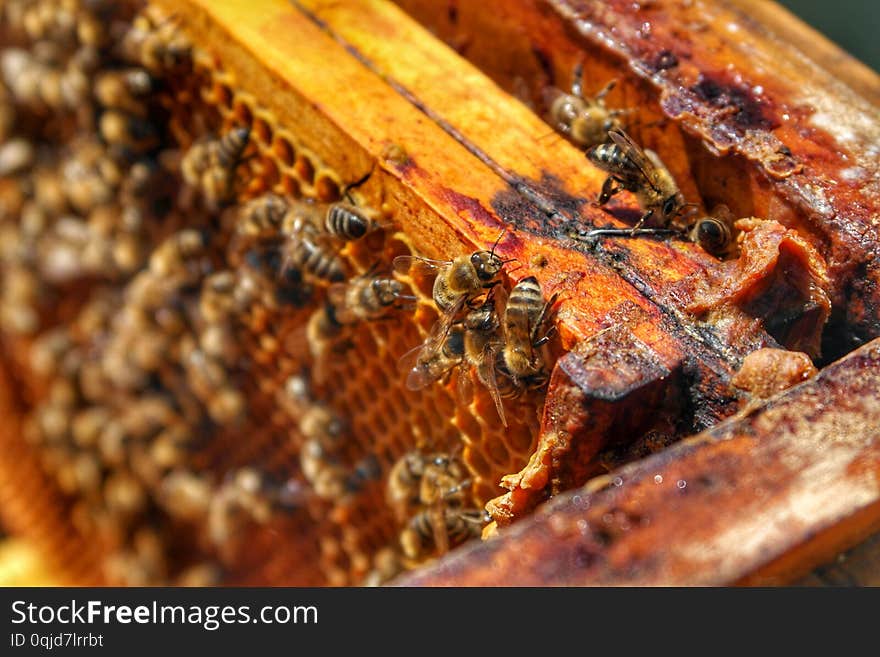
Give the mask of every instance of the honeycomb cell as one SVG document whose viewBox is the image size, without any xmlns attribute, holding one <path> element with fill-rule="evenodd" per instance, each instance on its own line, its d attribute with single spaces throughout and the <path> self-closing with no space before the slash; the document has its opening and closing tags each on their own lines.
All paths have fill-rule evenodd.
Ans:
<svg viewBox="0 0 880 657">
<path fill-rule="evenodd" d="M 232 108 L 233 93 L 229 86 L 226 85 L 219 82 L 215 82 L 212 87 L 212 91 L 211 96 L 214 103 L 218 106 L 226 108 Z"/>
<path fill-rule="evenodd" d="M 234 120 L 237 125 L 248 127 L 252 126 L 253 120 L 253 111 L 247 102 L 237 98 L 233 102 L 232 112 Z"/>
<path fill-rule="evenodd" d="M 338 201 L 341 196 L 339 182 L 331 175 L 325 171 L 323 171 L 316 175 L 314 184 L 316 197 L 319 201 L 328 203 Z"/>
<path fill-rule="evenodd" d="M 268 148 L 272 143 L 272 129 L 266 119 L 260 116 L 256 116 L 253 120 L 251 128 L 251 138 L 264 147 Z"/>
<path fill-rule="evenodd" d="M 275 157 L 278 158 L 279 162 L 282 167 L 291 167 L 295 160 L 296 153 L 289 137 L 282 135 L 276 133 L 272 143 L 272 151 Z"/>
<path fill-rule="evenodd" d="M 298 197 L 302 196 L 300 182 L 293 176 L 284 174 L 281 178 L 281 186 L 284 194 L 293 197 Z"/>
<path fill-rule="evenodd" d="M 312 157 L 303 153 L 297 153 L 294 165 L 294 170 L 298 178 L 310 186 L 314 184 L 315 176 L 315 166 Z"/>
</svg>

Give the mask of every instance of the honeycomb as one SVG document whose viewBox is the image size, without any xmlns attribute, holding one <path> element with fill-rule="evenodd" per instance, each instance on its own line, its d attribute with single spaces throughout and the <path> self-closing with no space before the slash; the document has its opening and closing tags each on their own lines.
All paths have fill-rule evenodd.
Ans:
<svg viewBox="0 0 880 657">
<path fill-rule="evenodd" d="M 520 564 L 519 536 L 536 536 L 529 557 L 578 576 L 559 539 L 560 516 L 531 513 L 549 497 L 592 502 L 605 481 L 645 502 L 619 475 L 627 466 L 681 458 L 680 441 L 767 403 L 762 391 L 780 391 L 816 372 L 878 332 L 873 188 L 857 181 L 875 169 L 875 137 L 862 108 L 825 133 L 788 110 L 812 75 L 795 68 L 762 71 L 707 3 L 632 5 L 511 2 L 493 13 L 414 2 L 339 3 L 263 0 L 253 5 L 188 1 L 9 0 L 0 6 L 0 403 L 0 519 L 7 531 L 36 545 L 61 582 L 77 584 L 367 585 L 425 581 L 458 564 L 487 575 L 483 554 L 506 551 Z M 553 309 L 543 351 L 549 383 L 535 375 L 498 409 L 477 368 L 460 363 L 422 387 L 409 370 L 447 317 L 438 310 L 434 276 L 482 249 L 505 263 L 499 276 L 457 309 L 442 346 L 465 333 L 471 310 L 483 310 L 533 275 Z M 624 235 L 645 209 L 628 191 L 600 208 L 594 200 L 611 178 L 584 158 L 546 103 L 548 88 L 563 93 L 583 62 L 585 90 L 620 77 L 607 107 L 626 108 L 626 126 L 638 144 L 657 151 L 686 199 L 703 212 L 724 204 L 739 235 L 731 252 L 713 254 L 680 225 L 674 234 Z M 344 317 L 350 292 L 375 280 L 396 290 L 380 309 Z M 600 550 L 646 555 L 625 513 L 622 534 L 596 529 Z M 334 236 L 331 217 L 349 211 L 371 226 L 360 240 Z M 670 520 L 671 534 L 725 509 L 691 496 L 698 513 Z M 773 481 L 780 466 L 747 448 L 742 462 Z M 694 18 L 720 24 L 683 44 L 678 26 Z M 437 557 L 497 532 L 499 539 L 432 568 Z M 707 477 L 724 479 L 739 461 L 709 456 Z M 585 514 L 576 508 L 571 545 L 583 548 Z M 727 80 L 731 56 L 753 85 Z M 586 33 L 590 15 L 619 38 Z M 641 12 L 655 12 L 651 40 L 642 31 Z M 766 559 L 786 547 L 752 545 Z M 780 44 L 747 43 L 766 55 Z M 862 146 L 837 152 L 855 133 Z M 862 102 L 841 92 L 836 107 Z M 678 47 L 696 49 L 679 63 Z M 659 497 L 654 517 L 670 507 Z M 495 366 L 501 383 L 516 382 Z"/>
<path fill-rule="evenodd" d="M 505 402 L 509 426 L 501 425 L 492 396 L 475 380 L 464 388 L 458 378 L 472 375 L 461 366 L 448 379 L 415 391 L 407 388 L 399 359 L 426 339 L 438 319 L 430 276 L 395 273 L 417 300 L 376 320 L 347 324 L 316 354 L 307 334 L 309 320 L 325 310 L 328 284 L 293 269 L 281 281 L 262 253 L 242 252 L 234 233 L 246 202 L 271 192 L 318 208 L 345 198 L 378 216 L 381 229 L 337 249 L 350 279 L 380 271 L 390 276 L 394 257 L 420 253 L 397 225 L 393 203 L 374 208 L 317 154 L 318 148 L 272 113 L 213 53 L 188 42 L 172 18 L 137 3 L 38 2 L 6 2 L 2 26 L 9 52 L 33 52 L 50 37 L 70 48 L 47 59 L 50 68 L 88 51 L 90 76 L 137 67 L 150 73 L 152 90 L 118 137 L 107 125 L 117 108 L 84 94 L 82 106 L 25 98 L 7 73 L 4 106 L 15 107 L 9 138 L 40 144 L 31 161 L 3 180 L 3 370 L 16 387 L 4 390 L 8 405 L 23 412 L 22 427 L 8 427 L 4 436 L 2 497 L 6 522 L 15 531 L 33 538 L 52 559 L 65 581 L 82 584 L 153 584 L 356 585 L 396 575 L 402 522 L 386 503 L 387 478 L 392 466 L 413 449 L 461 458 L 470 476 L 462 482 L 477 509 L 501 493 L 500 478 L 523 469 L 535 448 L 542 402 L 541 390 Z M 345 443 L 336 457 L 350 473 L 371 457 L 376 465 L 351 492 L 335 500 L 314 493 L 301 466 L 303 414 L 320 405 L 343 424 Z M 243 127 L 249 130 L 248 144 L 236 168 L 231 202 L 214 203 L 181 175 L 181 165 L 193 148 Z M 212 320 L 207 305 L 218 274 L 257 288 L 260 294 L 239 313 Z M 175 477 L 224 500 L 239 492 L 226 517 L 189 508 L 167 490 Z M 99 182 L 114 170 L 105 194 L 78 201 L 69 169 L 89 152 Z M 74 26 L 37 20 L 48 6 L 67 9 Z M 222 337 L 217 356 L 204 357 L 208 334 Z M 83 37 L 96 18 L 110 26 L 91 41 Z M 62 198 L 50 206 L 53 177 L 61 180 Z M 143 170 L 148 180 L 137 193 L 126 190 Z M 86 237 L 64 242 L 63 222 Z M 23 183 L 30 173 L 50 191 Z M 299 382 L 308 388 L 297 400 L 291 390 Z M 90 252 L 110 251 L 92 265 Z M 135 143 L 139 125 L 150 139 Z M 130 208 L 139 218 L 124 226 Z M 95 229 L 102 212 L 107 227 Z M 186 234 L 196 246 L 184 247 Z"/>
</svg>

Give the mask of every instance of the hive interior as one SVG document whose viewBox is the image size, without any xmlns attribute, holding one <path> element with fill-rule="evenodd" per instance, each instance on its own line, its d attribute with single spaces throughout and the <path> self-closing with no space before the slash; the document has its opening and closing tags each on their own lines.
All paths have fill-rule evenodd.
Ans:
<svg viewBox="0 0 880 657">
<path fill-rule="evenodd" d="M 386 503 L 386 480 L 392 465 L 411 450 L 449 453 L 465 462 L 475 507 L 502 493 L 498 481 L 524 467 L 536 443 L 542 391 L 506 403 L 509 426 L 503 428 L 487 390 L 476 382 L 460 400 L 457 369 L 449 379 L 416 391 L 407 389 L 399 358 L 423 341 L 437 318 L 429 278 L 396 274 L 418 298 L 414 306 L 394 311 L 386 318 L 347 325 L 316 361 L 306 335 L 308 318 L 322 311 L 327 285 L 306 275 L 280 279 L 267 260 L 241 253 L 233 236 L 243 203 L 268 192 L 325 204 L 339 200 L 346 185 L 296 133 L 296 126 L 283 125 L 211 54 L 180 40 L 181 53 L 153 50 L 181 38 L 171 18 L 131 3 L 38 1 L 6 2 L 2 29 L 7 51 L 38 52 L 40 41 L 61 44 L 44 65 L 60 72 L 86 50 L 88 86 L 71 102 L 54 102 L 39 88 L 28 97 L 7 78 L 2 104 L 15 112 L 3 141 L 22 139 L 35 146 L 32 161 L 2 178 L 4 371 L 16 387 L 6 391 L 25 418 L 20 429 L 7 428 L 4 470 L 16 473 L 4 487 L 4 519 L 13 531 L 35 538 L 70 583 L 189 584 L 347 585 L 379 582 L 396 572 L 401 523 Z M 303 475 L 299 456 L 305 440 L 297 421 L 309 404 L 326 405 L 344 421 L 346 444 L 336 457 L 350 472 L 372 454 L 380 466 L 352 494 L 336 501 L 314 494 Z M 193 350 L 211 326 L 201 306 L 209 276 L 226 271 L 257 288 L 260 299 L 218 323 L 232 343 L 220 382 L 201 391 Z M 216 208 L 180 177 L 180 162 L 193 145 L 241 127 L 250 128 L 250 142 L 235 173 L 234 201 Z M 205 511 L 186 517 L 166 492 L 169 473 L 196 473 L 222 498 L 243 470 L 258 473 L 257 502 L 242 501 L 229 512 L 228 524 L 211 524 Z M 152 91 L 138 106 L 147 112 L 117 140 L 101 120 L 120 109 L 98 101 L 94 84 L 100 73 L 144 66 L 152 76 Z M 394 256 L 414 253 L 407 236 L 395 229 L 395 207 L 372 208 L 383 228 L 361 240 L 338 246 L 350 278 L 376 271 L 390 274 Z M 207 244 L 194 255 L 159 261 L 182 229 L 198 230 Z M 308 402 L 290 400 L 287 384 L 295 376 L 309 380 Z M 134 54 L 121 48 L 138 28 L 146 31 Z M 96 198 L 74 196 L 85 183 L 97 188 Z M 216 399 L 230 389 L 243 394 L 244 410 L 237 411 L 235 394 Z M 87 36 L 96 16 L 104 26 L 99 38 Z M 150 138 L 122 143 L 140 130 Z M 145 303 L 151 284 L 160 296 Z M 151 30 L 165 41 L 146 41 Z M 246 506 L 268 504 L 268 513 Z M 148 181 L 134 189 L 137 175 Z"/>
</svg>

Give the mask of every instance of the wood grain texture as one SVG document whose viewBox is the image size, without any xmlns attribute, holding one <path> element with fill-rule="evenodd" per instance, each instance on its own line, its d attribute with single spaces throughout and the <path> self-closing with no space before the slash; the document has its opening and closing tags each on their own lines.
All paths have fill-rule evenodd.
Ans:
<svg viewBox="0 0 880 657">
<path fill-rule="evenodd" d="M 817 377 L 771 399 L 766 405 L 731 419 L 706 432 L 589 483 L 582 489 L 554 498 L 527 519 L 482 544 L 467 548 L 438 564 L 400 579 L 400 585 L 484 585 L 659 585 L 674 586 L 750 584 L 761 585 L 788 583 L 880 527 L 880 401 L 875 393 L 880 382 L 880 341 L 874 341 L 824 369 Z"/>
</svg>

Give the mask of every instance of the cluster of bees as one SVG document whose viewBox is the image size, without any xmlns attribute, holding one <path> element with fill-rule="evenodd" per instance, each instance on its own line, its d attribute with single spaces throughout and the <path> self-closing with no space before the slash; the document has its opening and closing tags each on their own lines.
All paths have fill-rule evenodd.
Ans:
<svg viewBox="0 0 880 657">
<path fill-rule="evenodd" d="M 619 191 L 628 191 L 634 194 L 643 213 L 632 229 L 598 228 L 577 236 L 588 241 L 604 236 L 633 236 L 651 234 L 680 234 L 716 257 L 729 257 L 735 253 L 736 243 L 733 216 L 726 206 L 718 205 L 709 216 L 694 216 L 693 205 L 686 202 L 671 172 L 653 150 L 641 147 L 624 131 L 622 118 L 631 110 L 608 108 L 604 97 L 616 86 L 613 80 L 593 97 L 582 94 L 581 67 L 577 66 L 570 94 L 550 87 L 545 95 L 551 124 L 578 147 L 585 149 L 588 160 L 599 169 L 609 174 L 596 201 L 602 207 Z M 642 228 L 648 222 L 656 227 Z"/>
<path fill-rule="evenodd" d="M 3 281 L 0 308 L 4 332 L 33 338 L 28 365 L 47 388 L 26 419 L 25 431 L 60 490 L 74 498 L 73 521 L 84 533 L 97 532 L 113 552 L 106 565 L 108 579 L 130 584 L 215 583 L 234 562 L 249 529 L 300 511 L 311 497 L 333 505 L 347 505 L 369 484 L 387 477 L 387 500 L 402 529 L 384 571 L 417 564 L 479 534 L 485 519 L 470 499 L 471 481 L 461 460 L 437 451 L 408 453 L 385 474 L 376 454 L 357 455 L 349 423 L 301 376 L 290 376 L 281 399 L 300 435 L 297 468 L 273 474 L 252 463 L 215 473 L 196 464 L 218 433 L 241 430 L 249 420 L 247 374 L 252 369 L 243 336 L 261 314 L 263 331 L 276 319 L 314 305 L 305 326 L 312 378 L 321 382 L 321 369 L 349 328 L 416 307 L 417 300 L 404 283 L 379 261 L 357 273 L 345 253 L 346 245 L 381 234 L 386 227 L 373 210 L 357 205 L 350 195 L 369 175 L 345 187 L 342 200 L 328 205 L 266 192 L 239 205 L 241 175 L 252 136 L 247 125 L 203 137 L 181 152 L 168 128 L 171 77 L 186 77 L 193 53 L 172 22 L 147 11 L 133 17 L 114 2 L 7 2 L 3 18 L 14 44 L 0 52 L 0 168 L 8 184 L 1 191 Z M 503 263 L 492 248 L 445 262 L 400 256 L 393 267 L 411 274 L 416 267 L 435 277 L 432 296 L 440 317 L 426 340 L 400 359 L 406 384 L 413 391 L 447 379 L 454 368 L 471 368 L 493 395 L 504 423 L 502 400 L 542 386 L 546 379 L 541 329 L 548 309 L 535 278 L 524 279 L 506 295 L 501 280 Z M 182 527 L 195 528 L 202 560 L 181 572 L 171 559 Z M 43 324 L 56 302 L 72 292 L 81 304 L 76 315 L 48 331 Z"/>
<path fill-rule="evenodd" d="M 0 56 L 0 246 L 3 271 L 0 316 L 4 333 L 29 338 L 28 366 L 45 388 L 26 419 L 23 433 L 39 450 L 43 468 L 72 500 L 71 520 L 82 533 L 98 537 L 111 553 L 105 564 L 108 580 L 133 584 L 211 584 L 219 581 L 246 529 L 293 510 L 301 503 L 297 482 L 250 464 L 215 473 L 196 467 L 195 457 L 217 432 L 242 425 L 248 412 L 242 381 L 240 320 L 253 306 L 277 303 L 278 286 L 252 268 L 224 269 L 219 264 L 212 209 L 226 192 L 209 172 L 198 184 L 180 184 L 177 150 L 169 146 L 167 100 L 170 73 L 190 70 L 191 49 L 172 23 L 145 13 L 133 17 L 128 4 L 88 0 L 11 0 L 2 6 L 4 43 Z M 170 557 L 186 524 L 199 528 L 202 560 L 182 568 Z M 209 148 L 214 174 L 230 169 L 228 141 L 216 139 Z M 75 315 L 46 330 L 45 318 L 69 300 L 79 305 Z"/>
<path fill-rule="evenodd" d="M 419 300 L 404 281 L 433 276 L 431 303 L 438 316 L 424 340 L 398 359 L 403 384 L 412 392 L 448 382 L 455 371 L 462 401 L 475 381 L 487 390 L 506 428 L 505 400 L 540 391 L 547 385 L 554 295 L 547 298 L 533 275 L 508 286 L 497 244 L 444 262 L 406 254 L 354 271 L 349 247 L 382 237 L 389 224 L 350 196 L 371 174 L 344 187 L 340 200 L 328 204 L 267 192 L 242 202 L 241 176 L 251 149 L 251 128 L 245 124 L 202 137 L 181 152 L 168 125 L 175 81 L 192 73 L 192 48 L 170 19 L 107 0 L 8 0 L 0 9 L 7 44 L 0 52 L 0 325 L 5 333 L 32 339 L 28 365 L 46 385 L 24 428 L 61 491 L 74 497 L 73 519 L 82 532 L 98 531 L 114 549 L 107 565 L 109 579 L 133 584 L 214 583 L 231 567 L 250 529 L 299 512 L 313 499 L 330 506 L 348 505 L 369 486 L 384 481 L 384 498 L 400 530 L 395 543 L 376 554 L 367 581 L 380 582 L 479 535 L 487 517 L 473 500 L 471 476 L 455 448 L 424 447 L 399 455 L 360 453 L 350 422 L 320 396 L 328 365 L 349 330 L 415 309 Z M 641 148 L 623 131 L 622 118 L 629 112 L 604 105 L 613 82 L 591 98 L 583 95 L 578 71 L 570 94 L 557 91 L 548 99 L 553 126 L 586 151 L 590 162 L 609 174 L 597 202 L 602 206 L 623 189 L 634 193 L 644 213 L 633 229 L 595 229 L 585 236 L 650 234 L 648 223 L 683 234 L 715 255 L 729 254 L 733 243 L 731 218 L 718 213 L 682 224 L 687 205 L 672 175 L 653 151 Z M 298 462 L 284 472 L 271 472 L 252 463 L 217 473 L 203 468 L 198 457 L 218 435 L 247 426 L 254 354 L 246 349 L 248 331 L 262 335 L 268 361 L 280 350 L 268 335 L 272 326 L 309 308 L 304 320 L 309 372 L 285 378 L 278 400 L 297 430 Z M 195 528 L 202 560 L 181 572 L 171 558 L 181 526 Z M 81 305 L 76 316 L 47 331 L 44 320 L 69 297 Z"/>
</svg>

